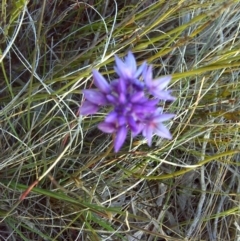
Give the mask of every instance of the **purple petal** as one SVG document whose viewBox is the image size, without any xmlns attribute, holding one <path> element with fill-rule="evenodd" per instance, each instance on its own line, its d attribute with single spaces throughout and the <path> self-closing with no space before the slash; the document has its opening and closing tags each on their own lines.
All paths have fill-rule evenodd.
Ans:
<svg viewBox="0 0 240 241">
<path fill-rule="evenodd" d="M 130 98 L 130 100 L 132 103 L 136 103 L 140 101 L 141 103 L 142 101 L 140 100 L 146 100 L 142 97 L 144 97 L 144 92 L 142 91 L 137 91 L 137 92 L 133 94 Z"/>
<path fill-rule="evenodd" d="M 97 91 L 99 90 L 86 89 L 88 90 L 83 90 L 84 95 L 85 97 L 88 101 L 98 105 L 105 105 L 107 102 L 107 100 L 105 96 L 102 92 Z"/>
<path fill-rule="evenodd" d="M 120 104 L 125 104 L 127 100 L 125 94 L 124 93 L 120 93 L 119 96 L 118 100 Z"/>
<path fill-rule="evenodd" d="M 93 70 L 92 73 L 93 73 L 94 83 L 97 88 L 104 93 L 109 93 L 111 90 L 110 86 L 106 80 L 97 70 Z"/>
<path fill-rule="evenodd" d="M 132 136 L 134 137 L 141 133 L 144 127 L 144 124 L 140 122 L 138 123 L 136 123 L 137 128 L 136 131 L 133 131 L 132 129 Z"/>
<path fill-rule="evenodd" d="M 126 117 L 124 116 L 118 116 L 118 126 L 122 127 L 120 126 L 126 126 L 127 120 L 126 122 Z"/>
<path fill-rule="evenodd" d="M 125 79 L 129 79 L 133 78 L 132 72 L 131 69 L 133 67 L 126 66 L 124 62 L 116 55 L 115 54 L 115 58 L 116 66 L 114 68 L 116 72 L 119 76 L 120 77 Z"/>
<path fill-rule="evenodd" d="M 114 96 L 109 94 L 109 95 L 106 96 L 106 98 L 110 103 L 114 104 L 118 103 L 118 101 L 117 97 Z"/>
<path fill-rule="evenodd" d="M 111 81 L 110 84 L 111 88 L 116 91 L 118 90 L 118 83 L 119 79 L 115 79 Z"/>
<path fill-rule="evenodd" d="M 105 122 L 111 123 L 115 123 L 117 120 L 118 114 L 114 111 L 113 111 L 109 113 L 105 119 Z"/>
<path fill-rule="evenodd" d="M 145 115 L 149 113 L 155 112 L 156 108 L 155 106 L 150 106 L 152 105 L 147 106 L 146 104 L 146 106 L 142 104 L 143 105 L 139 104 L 134 104 L 133 108 L 132 109 L 134 113 L 139 114 L 145 114 Z"/>
<path fill-rule="evenodd" d="M 156 134 L 161 137 L 168 139 L 172 140 L 170 139 L 172 139 L 172 136 L 170 132 L 167 128 L 168 127 L 166 127 L 161 123 L 159 123 L 155 129 Z"/>
<path fill-rule="evenodd" d="M 90 114 L 94 114 L 99 110 L 99 106 L 88 101 L 85 101 L 81 107 L 79 108 L 80 110 L 80 114 L 85 116 Z"/>
<path fill-rule="evenodd" d="M 116 131 L 116 128 L 114 124 L 112 123 L 103 122 L 99 124 L 98 123 L 98 127 L 102 132 L 106 133 L 110 133 L 108 134 L 113 133 Z"/>
<path fill-rule="evenodd" d="M 147 113 L 145 112 L 152 113 L 153 111 L 155 112 L 157 108 L 156 105 L 158 104 L 159 100 L 155 99 L 153 100 L 149 100 L 143 103 L 134 104 L 132 110 L 136 113 Z"/>
<path fill-rule="evenodd" d="M 114 68 L 117 73 L 119 76 L 120 77 L 124 77 L 122 78 L 126 77 L 124 75 L 124 70 L 126 67 L 123 61 L 116 55 L 115 56 L 115 60 L 116 66 Z"/>
<path fill-rule="evenodd" d="M 130 129 L 135 133 L 139 130 L 138 126 L 136 122 L 132 116 L 128 116 L 127 118 L 127 122 L 128 124 Z"/>
<path fill-rule="evenodd" d="M 158 104 L 159 100 L 153 99 L 154 100 L 149 100 L 143 103 L 143 106 L 156 106 Z"/>
<path fill-rule="evenodd" d="M 145 83 L 148 88 L 151 88 L 152 82 L 152 67 L 151 64 L 148 68 L 147 67 L 143 73 L 143 75 L 144 81 Z"/>
<path fill-rule="evenodd" d="M 118 92 L 121 93 L 126 94 L 126 89 L 127 89 L 125 80 L 123 78 L 119 78 L 118 81 Z"/>
<path fill-rule="evenodd" d="M 154 118 L 154 122 L 157 123 L 166 121 L 175 117 L 175 114 L 159 114 L 159 116 L 157 116 Z"/>
<path fill-rule="evenodd" d="M 144 128 L 142 132 L 142 134 L 147 140 L 148 146 L 151 146 L 152 142 L 153 131 L 153 127 L 150 123 L 149 125 L 147 124 Z"/>
<path fill-rule="evenodd" d="M 129 51 L 127 57 L 125 59 L 125 65 L 130 69 L 132 74 L 135 72 L 136 72 L 137 67 L 136 65 L 136 61 L 134 57 L 134 56 L 131 51 Z"/>
<path fill-rule="evenodd" d="M 152 81 L 153 82 L 153 86 L 156 86 L 158 90 L 163 90 L 167 87 L 170 82 L 172 78 L 171 76 L 163 76 L 165 77 L 161 77 Z"/>
<path fill-rule="evenodd" d="M 138 78 L 144 71 L 147 67 L 147 65 L 145 61 L 144 62 L 140 67 L 139 67 L 134 75 L 135 78 Z"/>
<path fill-rule="evenodd" d="M 127 134 L 127 130 L 126 126 L 122 126 L 122 128 L 121 126 L 117 132 L 114 143 L 114 148 L 115 152 L 118 152 L 122 146 L 126 138 Z"/>
<path fill-rule="evenodd" d="M 172 101 L 176 100 L 176 97 L 172 96 L 171 97 L 170 91 L 163 91 L 159 90 L 159 92 L 157 89 L 153 89 L 155 90 L 150 91 L 153 96 L 161 100 L 167 100 Z"/>
</svg>

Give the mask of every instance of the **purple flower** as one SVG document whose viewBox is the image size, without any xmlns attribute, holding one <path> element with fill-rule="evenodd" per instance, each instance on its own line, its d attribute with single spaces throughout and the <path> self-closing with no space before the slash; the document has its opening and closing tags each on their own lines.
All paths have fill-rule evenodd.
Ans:
<svg viewBox="0 0 240 241">
<path fill-rule="evenodd" d="M 145 121 L 145 124 L 142 131 L 142 135 L 147 139 L 149 147 L 152 143 L 152 137 L 154 133 L 161 137 L 168 139 L 172 139 L 172 136 L 168 129 L 161 123 L 165 121 L 166 121 L 176 116 L 173 114 L 162 114 L 161 112 L 161 108 L 158 108 L 156 112 L 148 116 Z"/>
<path fill-rule="evenodd" d="M 167 100 L 174 101 L 176 98 L 170 95 L 170 91 L 163 90 L 167 87 L 171 80 L 171 76 L 166 76 L 155 79 L 152 79 L 152 66 L 148 66 L 150 67 L 146 68 L 143 74 L 144 75 L 144 79 L 146 86 L 147 90 L 155 97 L 161 100 Z"/>
<path fill-rule="evenodd" d="M 125 62 L 124 62 L 117 56 L 115 56 L 115 59 L 116 65 L 114 68 L 119 77 L 121 77 L 126 80 L 124 81 L 131 80 L 136 80 L 140 75 L 146 67 L 146 63 L 144 62 L 137 70 L 137 66 L 136 61 L 133 54 L 129 51 L 127 56 L 125 58 Z"/>
<path fill-rule="evenodd" d="M 130 51 L 123 62 L 118 56 L 115 56 L 116 63 L 115 70 L 119 77 L 109 83 L 107 81 L 97 70 L 93 70 L 94 85 L 98 88 L 96 89 L 83 90 L 86 100 L 80 108 L 80 113 L 83 115 L 95 114 L 101 106 L 111 106 L 112 110 L 106 117 L 104 121 L 98 124 L 98 128 L 102 131 L 109 134 L 114 134 L 114 148 L 115 152 L 119 151 L 126 139 L 128 131 L 129 129 L 131 132 L 133 137 L 141 133 L 147 140 L 150 147 L 152 143 L 152 136 L 156 134 L 161 137 L 171 139 L 172 137 L 169 131 L 162 123 L 163 122 L 171 119 L 176 115 L 172 114 L 164 114 L 162 109 L 157 107 L 160 100 L 174 100 L 175 98 L 170 95 L 170 91 L 165 90 L 171 79 L 171 76 L 167 76 L 153 80 L 152 77 L 152 67 L 147 65 L 145 62 L 138 68 L 133 54 Z M 150 95 L 155 98 L 150 99 Z"/>
</svg>

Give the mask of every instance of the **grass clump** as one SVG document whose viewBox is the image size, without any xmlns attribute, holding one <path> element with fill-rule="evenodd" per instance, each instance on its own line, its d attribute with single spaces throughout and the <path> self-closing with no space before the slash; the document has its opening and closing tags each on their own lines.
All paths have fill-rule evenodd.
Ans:
<svg viewBox="0 0 240 241">
<path fill-rule="evenodd" d="M 0 62 L 1 66 L 0 77 L 0 194 L 0 240 L 124 240 L 128 241 L 141 240 L 239 240 L 240 235 L 239 218 L 239 195 L 240 191 L 239 172 L 239 129 L 240 117 L 239 92 L 240 48 L 239 35 L 240 5 L 237 1 L 166 1 L 82 1 L 11 1 L 2 0 L 0 15 Z M 172 75 L 171 89 L 178 100 L 172 103 L 164 103 L 165 110 L 178 116 L 168 125 L 174 137 L 171 141 L 153 137 L 154 146 L 150 149 L 142 137 L 133 139 L 129 136 L 120 152 L 113 153 L 112 137 L 97 130 L 97 124 L 102 121 L 107 113 L 105 109 L 93 116 L 81 117 L 78 110 L 83 100 L 82 90 L 92 86 L 92 68 L 99 69 L 103 75 L 110 79 L 114 79 L 114 53 L 123 56 L 131 49 L 140 65 L 144 60 L 153 65 L 154 76 Z"/>
</svg>

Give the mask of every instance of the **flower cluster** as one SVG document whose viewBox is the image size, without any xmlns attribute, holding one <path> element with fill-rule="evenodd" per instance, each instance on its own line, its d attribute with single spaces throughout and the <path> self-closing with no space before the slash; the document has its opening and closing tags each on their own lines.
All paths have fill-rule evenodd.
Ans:
<svg viewBox="0 0 240 241">
<path fill-rule="evenodd" d="M 164 100 L 162 101 L 168 100 L 172 101 L 176 99 L 171 95 L 170 91 L 165 90 L 171 79 L 171 76 L 167 76 L 156 79 L 152 79 L 152 66 L 147 65 L 145 61 L 139 68 L 137 68 L 136 61 L 132 53 L 130 51 L 123 62 L 118 56 L 115 56 L 116 65 L 114 68 L 118 76 L 118 78 L 108 83 L 104 77 L 96 70 L 93 70 L 93 74 L 94 84 L 98 89 L 89 89 L 83 90 L 86 100 L 80 108 L 80 115 L 86 115 L 93 114 L 97 112 L 101 106 L 109 105 L 113 107 L 112 111 L 108 114 L 103 122 L 98 125 L 98 128 L 105 133 L 115 133 L 114 148 L 115 152 L 119 151 L 125 140 L 129 129 L 134 137 L 141 133 L 147 140 L 149 146 L 151 146 L 153 133 L 161 137 L 171 139 L 172 137 L 169 131 L 162 123 L 174 117 L 174 114 L 163 113 L 163 109 L 158 106 L 159 101 Z"/>
</svg>

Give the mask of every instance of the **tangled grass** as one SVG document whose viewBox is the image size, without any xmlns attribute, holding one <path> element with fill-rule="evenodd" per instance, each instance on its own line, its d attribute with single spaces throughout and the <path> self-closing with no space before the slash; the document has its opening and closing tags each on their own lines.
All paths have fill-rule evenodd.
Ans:
<svg viewBox="0 0 240 241">
<path fill-rule="evenodd" d="M 191 240 L 240 241 L 240 213 L 239 142 L 240 104 L 239 100 L 240 44 L 239 32 L 240 6 L 239 1 L 203 0 L 199 1 L 177 0 L 108 1 L 98 0 L 85 1 L 29 0 L 2 0 L 0 16 L 0 134 L 0 240 L 80 240 L 87 241 L 118 240 L 133 241 L 137 240 L 156 241 Z M 154 65 L 154 76 L 173 75 L 171 87 L 177 99 L 174 103 L 163 103 L 165 110 L 178 115 L 168 125 L 174 137 L 171 142 L 154 136 L 154 146 L 150 149 L 143 138 L 132 139 L 129 135 L 127 142 L 118 154 L 113 153 L 112 138 L 95 128 L 108 112 L 104 109 L 96 115 L 85 117 L 80 116 L 78 110 L 83 100 L 82 90 L 92 85 L 92 68 L 100 69 L 106 78 L 113 78 L 114 54 L 124 56 L 128 50 L 133 51 L 140 65 L 144 60 Z"/>
</svg>

